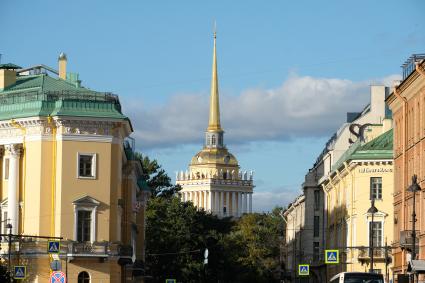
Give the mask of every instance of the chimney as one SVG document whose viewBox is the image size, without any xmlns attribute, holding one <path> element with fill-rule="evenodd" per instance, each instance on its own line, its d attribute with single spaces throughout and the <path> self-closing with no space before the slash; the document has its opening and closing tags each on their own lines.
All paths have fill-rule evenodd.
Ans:
<svg viewBox="0 0 425 283">
<path fill-rule="evenodd" d="M 10 63 L 6 64 L 0 64 L 0 89 L 2 89 L 7 88 L 7 87 L 16 83 L 16 69 L 20 69 L 22 68 L 18 66 Z"/>
<path fill-rule="evenodd" d="M 66 73 L 67 59 L 66 54 L 62 52 L 62 54 L 61 52 L 58 59 L 59 69 L 59 77 L 64 80 L 66 80 Z"/>
</svg>

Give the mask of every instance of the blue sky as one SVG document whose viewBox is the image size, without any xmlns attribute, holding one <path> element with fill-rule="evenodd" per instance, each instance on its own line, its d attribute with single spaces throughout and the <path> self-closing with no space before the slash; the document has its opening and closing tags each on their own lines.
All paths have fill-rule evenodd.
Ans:
<svg viewBox="0 0 425 283">
<path fill-rule="evenodd" d="M 132 119 L 138 149 L 160 161 L 173 178 L 176 170 L 184 170 L 191 158 L 201 147 L 206 126 L 212 55 L 212 28 L 216 19 L 218 33 L 217 44 L 219 77 L 223 126 L 226 131 L 225 140 L 230 150 L 237 156 L 242 168 L 254 170 L 257 187 L 254 196 L 254 208 L 258 211 L 268 210 L 277 205 L 285 205 L 297 195 L 305 173 L 311 166 L 328 138 L 345 119 L 345 112 L 360 110 L 369 101 L 369 84 L 389 84 L 400 75 L 400 66 L 411 53 L 425 53 L 425 22 L 423 20 L 425 1 L 165 1 L 0 1 L 1 51 L 3 63 L 12 62 L 25 67 L 42 63 L 56 68 L 58 54 L 63 51 L 68 55 L 69 71 L 78 72 L 85 86 L 96 90 L 109 91 L 119 94 L 126 114 Z"/>
</svg>

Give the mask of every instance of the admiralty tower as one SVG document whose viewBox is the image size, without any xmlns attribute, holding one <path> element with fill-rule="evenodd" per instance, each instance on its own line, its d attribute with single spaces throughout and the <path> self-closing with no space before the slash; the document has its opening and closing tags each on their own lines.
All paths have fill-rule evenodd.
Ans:
<svg viewBox="0 0 425 283">
<path fill-rule="evenodd" d="M 237 160 L 234 155 L 230 153 L 224 144 L 224 132 L 221 126 L 220 119 L 216 48 L 216 34 L 214 31 L 214 39 L 212 75 L 209 115 L 209 121 L 205 136 L 205 143 L 202 150 L 197 153 L 191 160 L 187 171 L 176 172 L 176 184 L 181 185 L 182 189 L 180 192 L 183 201 L 192 201 L 196 207 L 204 209 L 221 217 L 231 216 L 238 217 L 245 213 L 252 213 L 253 172 L 241 171 Z"/>
</svg>

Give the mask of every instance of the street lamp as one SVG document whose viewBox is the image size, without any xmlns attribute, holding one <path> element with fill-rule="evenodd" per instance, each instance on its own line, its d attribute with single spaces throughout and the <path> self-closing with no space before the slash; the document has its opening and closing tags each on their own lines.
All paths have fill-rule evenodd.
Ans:
<svg viewBox="0 0 425 283">
<path fill-rule="evenodd" d="M 416 203 L 415 200 L 416 192 L 421 191 L 421 189 L 417 182 L 417 176 L 415 173 L 412 177 L 412 185 L 406 190 L 413 193 L 413 203 L 412 222 L 412 234 L 411 232 L 412 240 L 412 254 L 411 259 L 414 260 L 416 259 L 416 229 L 415 225 L 416 221 L 416 214 L 415 207 Z M 414 279 L 414 274 L 413 276 L 413 281 Z"/>
<path fill-rule="evenodd" d="M 366 213 L 371 214 L 372 220 L 370 224 L 369 230 L 369 247 L 370 265 L 369 272 L 372 273 L 373 273 L 374 258 L 374 246 L 373 242 L 374 222 L 374 214 L 379 211 L 378 210 L 375 206 L 375 200 L 373 196 L 372 197 L 371 202 L 371 206 Z"/>
<path fill-rule="evenodd" d="M 12 234 L 12 224 L 8 223 L 6 226 L 6 227 L 9 231 L 8 236 L 8 270 L 10 278 L 12 278 L 11 261 L 11 252 Z"/>
</svg>

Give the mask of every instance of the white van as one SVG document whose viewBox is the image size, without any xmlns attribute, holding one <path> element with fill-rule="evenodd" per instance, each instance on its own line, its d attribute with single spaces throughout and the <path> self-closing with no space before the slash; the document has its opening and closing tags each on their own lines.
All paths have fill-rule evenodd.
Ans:
<svg viewBox="0 0 425 283">
<path fill-rule="evenodd" d="M 384 279 L 382 274 L 371 273 L 361 272 L 343 272 L 334 276 L 330 281 L 330 283 L 384 283 Z"/>
</svg>

